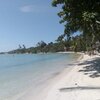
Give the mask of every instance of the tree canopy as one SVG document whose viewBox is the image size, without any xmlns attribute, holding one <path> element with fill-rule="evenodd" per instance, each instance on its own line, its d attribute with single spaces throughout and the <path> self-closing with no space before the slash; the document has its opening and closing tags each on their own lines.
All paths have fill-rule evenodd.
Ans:
<svg viewBox="0 0 100 100">
<path fill-rule="evenodd" d="M 66 34 L 69 38 L 73 33 L 74 35 L 74 32 L 81 31 L 83 35 L 85 38 L 86 40 L 88 36 L 89 37 L 91 37 L 92 38 L 90 42 L 92 43 L 96 40 L 99 40 L 100 42 L 100 0 L 53 0 L 52 3 L 53 6 L 58 7 L 56 6 L 60 4 L 62 8 L 61 7 L 61 11 L 58 14 L 59 17 L 61 17 L 61 19 L 60 23 L 64 23 L 65 28 L 64 33 L 64 37 Z"/>
</svg>

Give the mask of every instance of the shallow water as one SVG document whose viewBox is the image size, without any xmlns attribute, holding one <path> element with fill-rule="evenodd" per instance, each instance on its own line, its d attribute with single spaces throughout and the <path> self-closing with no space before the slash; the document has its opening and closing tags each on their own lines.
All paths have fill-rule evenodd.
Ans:
<svg viewBox="0 0 100 100">
<path fill-rule="evenodd" d="M 74 62 L 79 56 L 80 55 L 72 54 L 63 54 L 57 53 L 55 54 L 23 54 L 7 55 L 9 54 L 4 55 L 0 55 L 0 100 L 20 100 L 16 98 L 19 98 L 27 92 L 32 87 L 34 87 L 34 91 L 38 88 L 36 87 L 41 87 L 41 84 L 45 84 L 47 80 L 53 77 L 53 75 L 54 75 L 60 72 L 66 67 L 70 64 Z"/>
</svg>

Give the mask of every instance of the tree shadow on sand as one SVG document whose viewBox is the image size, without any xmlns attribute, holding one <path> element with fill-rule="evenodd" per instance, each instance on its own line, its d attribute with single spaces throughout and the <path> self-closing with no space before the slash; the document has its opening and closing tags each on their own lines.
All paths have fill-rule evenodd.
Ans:
<svg viewBox="0 0 100 100">
<path fill-rule="evenodd" d="M 68 87 L 59 89 L 60 92 L 69 92 L 78 90 L 82 91 L 83 90 L 100 90 L 100 87 L 95 87 L 83 86 L 80 86 L 76 87 Z"/>
<path fill-rule="evenodd" d="M 84 68 L 78 71 L 80 72 L 84 72 L 85 75 L 89 75 L 89 77 L 93 78 L 100 77 L 100 57 L 98 57 L 96 58 L 91 61 L 86 61 L 82 63 L 78 64 L 80 65 L 84 65 L 86 67 L 82 67 Z"/>
</svg>

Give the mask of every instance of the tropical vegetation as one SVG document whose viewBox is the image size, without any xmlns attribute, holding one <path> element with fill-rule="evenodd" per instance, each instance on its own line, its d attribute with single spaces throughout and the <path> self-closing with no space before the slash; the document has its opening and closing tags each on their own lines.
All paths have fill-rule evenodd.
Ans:
<svg viewBox="0 0 100 100">
<path fill-rule="evenodd" d="M 86 48 L 82 48 L 82 50 L 84 49 L 89 50 L 94 49 L 94 45 L 95 46 L 97 42 L 100 42 L 100 0 L 53 0 L 52 3 L 53 6 L 56 7 L 59 5 L 61 6 L 61 9 L 59 13 L 58 14 L 58 15 L 61 19 L 60 23 L 63 23 L 65 28 L 64 31 L 63 35 L 62 33 L 62 38 L 66 36 L 66 34 L 69 42 L 69 39 L 73 38 L 73 34 L 75 34 L 75 32 L 80 31 L 81 34 L 80 39 L 78 38 L 80 40 L 81 44 L 86 46 Z M 76 40 L 75 46 L 79 46 Z"/>
</svg>

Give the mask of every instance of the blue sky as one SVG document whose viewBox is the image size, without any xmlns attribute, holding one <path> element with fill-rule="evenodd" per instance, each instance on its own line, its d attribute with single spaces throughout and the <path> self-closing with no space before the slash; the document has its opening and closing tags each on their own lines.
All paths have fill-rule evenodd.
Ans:
<svg viewBox="0 0 100 100">
<path fill-rule="evenodd" d="M 48 43 L 48 42 L 55 41 L 60 34 L 63 33 L 63 29 L 64 29 L 63 25 L 59 24 L 59 22 L 60 18 L 57 16 L 57 12 L 59 12 L 59 8 L 56 8 L 51 6 L 51 1 L 53 0 L 1 0 L 0 3 L 0 52 L 5 51 L 7 51 L 18 48 L 18 45 L 21 44 L 21 45 L 25 44 L 27 48 L 28 47 L 35 46 L 37 42 L 41 41 L 42 40 Z"/>
</svg>

